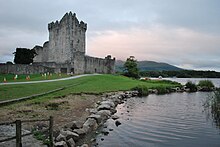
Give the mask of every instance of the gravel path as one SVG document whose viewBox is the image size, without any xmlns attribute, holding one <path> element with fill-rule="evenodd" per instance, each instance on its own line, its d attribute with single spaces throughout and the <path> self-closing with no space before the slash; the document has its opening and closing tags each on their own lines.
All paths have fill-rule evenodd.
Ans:
<svg viewBox="0 0 220 147">
<path fill-rule="evenodd" d="M 0 83 L 0 85 L 12 85 L 23 84 L 27 84 L 42 83 L 50 82 L 61 81 L 65 80 L 76 79 L 82 77 L 88 76 L 101 75 L 99 74 L 84 74 L 82 75 L 72 76 L 70 77 L 58 79 L 50 80 L 35 81 L 21 82 L 14 82 L 4 83 Z"/>
</svg>

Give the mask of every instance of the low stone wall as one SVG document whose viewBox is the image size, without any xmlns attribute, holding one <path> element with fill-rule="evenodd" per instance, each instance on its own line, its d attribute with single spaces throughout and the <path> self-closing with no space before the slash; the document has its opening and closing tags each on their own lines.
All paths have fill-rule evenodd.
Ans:
<svg viewBox="0 0 220 147">
<path fill-rule="evenodd" d="M 33 65 L 17 64 L 10 65 L 8 64 L 1 64 L 0 67 L 0 73 L 3 74 L 36 74 L 50 72 L 50 73 L 54 73 L 54 69 L 53 68 L 49 68 L 41 66 Z"/>
<path fill-rule="evenodd" d="M 111 56 L 107 56 L 105 59 L 92 57 L 88 56 L 85 56 L 85 73 L 98 73 L 113 74 L 115 71 L 114 67 L 115 65 L 115 58 L 111 59 Z"/>
</svg>

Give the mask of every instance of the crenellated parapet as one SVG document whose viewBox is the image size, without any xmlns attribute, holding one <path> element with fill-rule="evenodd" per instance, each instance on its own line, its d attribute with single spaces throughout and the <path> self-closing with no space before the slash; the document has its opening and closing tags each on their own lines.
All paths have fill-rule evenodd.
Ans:
<svg viewBox="0 0 220 147">
<path fill-rule="evenodd" d="M 86 56 L 86 39 L 87 23 L 78 20 L 75 13 L 69 12 L 64 15 L 60 21 L 55 21 L 48 24 L 49 36 L 49 40 L 44 43 L 42 47 L 40 46 L 36 46 L 35 49 L 38 55 L 34 59 L 35 66 L 37 64 L 47 67 L 53 68 L 55 72 L 80 74 L 85 73 L 106 73 L 110 74 L 114 73 L 115 58 L 112 58 L 110 54 L 104 58 L 99 58 Z"/>
<path fill-rule="evenodd" d="M 70 13 L 66 13 L 59 22 L 57 19 L 57 21 L 49 23 L 48 26 L 48 30 L 51 31 L 49 30 L 57 29 L 64 25 L 70 25 L 68 26 L 75 25 L 73 26 L 78 27 L 85 31 L 87 30 L 87 24 L 82 21 L 79 22 L 78 18 L 77 18 L 75 13 L 72 14 L 72 12 L 68 12 Z"/>
</svg>

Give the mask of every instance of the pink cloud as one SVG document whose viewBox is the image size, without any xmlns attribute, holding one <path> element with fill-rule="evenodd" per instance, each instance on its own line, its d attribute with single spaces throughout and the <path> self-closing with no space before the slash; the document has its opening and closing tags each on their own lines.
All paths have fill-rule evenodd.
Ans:
<svg viewBox="0 0 220 147">
<path fill-rule="evenodd" d="M 108 54 L 112 55 L 118 59 L 124 60 L 131 55 L 133 55 L 139 60 L 152 60 L 157 61 L 166 62 L 178 65 L 185 65 L 190 66 L 192 60 L 195 64 L 195 60 L 208 60 L 215 57 L 220 54 L 220 49 L 219 51 L 220 43 L 220 36 L 214 36 L 210 34 L 199 32 L 194 31 L 186 28 L 170 28 L 163 26 L 157 25 L 149 28 L 134 28 L 127 30 L 116 31 L 112 30 L 100 32 L 93 32 L 88 38 L 88 42 L 87 47 L 88 49 L 87 54 L 102 57 Z"/>
</svg>

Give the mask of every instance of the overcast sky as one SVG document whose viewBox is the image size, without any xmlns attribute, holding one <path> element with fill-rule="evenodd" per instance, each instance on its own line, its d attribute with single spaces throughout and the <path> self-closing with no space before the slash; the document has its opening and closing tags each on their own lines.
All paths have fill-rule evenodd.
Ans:
<svg viewBox="0 0 220 147">
<path fill-rule="evenodd" d="M 220 0 L 52 0 L 0 0 L 0 62 L 13 61 L 13 53 L 17 47 L 22 47 L 33 48 L 36 44 L 41 45 L 48 40 L 48 36 L 47 23 L 61 19 L 64 14 L 71 11 L 76 14 L 79 20 L 82 20 L 88 24 L 87 35 L 87 55 L 99 57 L 103 57 L 110 54 L 118 59 L 124 60 L 131 55 L 135 56 L 137 60 L 150 60 L 160 62 L 164 62 L 184 68 L 190 69 L 215 70 L 220 71 Z"/>
</svg>

